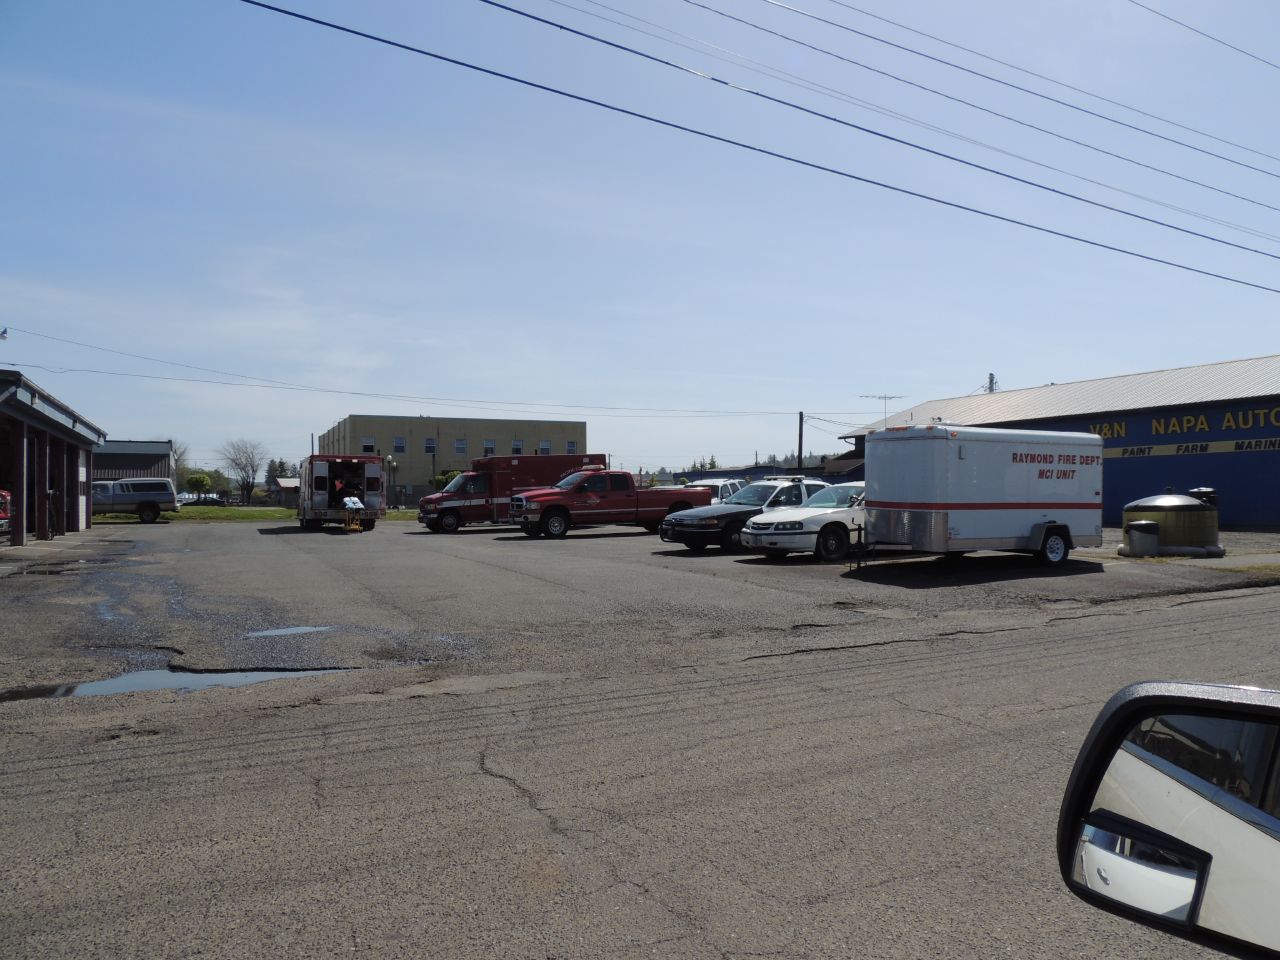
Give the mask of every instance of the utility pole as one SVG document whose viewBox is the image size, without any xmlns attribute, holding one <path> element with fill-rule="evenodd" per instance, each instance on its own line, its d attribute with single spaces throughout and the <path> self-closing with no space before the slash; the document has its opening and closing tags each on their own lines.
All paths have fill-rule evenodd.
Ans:
<svg viewBox="0 0 1280 960">
<path fill-rule="evenodd" d="M 997 392 L 999 388 L 994 373 L 988 373 L 987 383 L 985 391 L 990 394 Z"/>
<path fill-rule="evenodd" d="M 804 415 L 802 410 L 798 415 L 799 425 L 798 432 L 797 455 L 797 471 L 803 470 L 803 446 L 804 424 Z"/>
</svg>

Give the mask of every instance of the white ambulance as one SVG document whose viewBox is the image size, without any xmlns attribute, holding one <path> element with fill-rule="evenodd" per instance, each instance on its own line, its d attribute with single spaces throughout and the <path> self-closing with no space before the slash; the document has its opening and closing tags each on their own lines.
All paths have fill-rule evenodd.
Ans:
<svg viewBox="0 0 1280 960">
<path fill-rule="evenodd" d="M 1030 553 L 1049 566 L 1061 564 L 1075 547 L 1096 547 L 1102 544 L 1102 438 L 1093 434 L 969 427 L 937 423 L 875 430 L 866 435 L 865 547 L 877 553 L 902 551 L 949 554 L 983 550 L 1004 550 Z"/>
</svg>

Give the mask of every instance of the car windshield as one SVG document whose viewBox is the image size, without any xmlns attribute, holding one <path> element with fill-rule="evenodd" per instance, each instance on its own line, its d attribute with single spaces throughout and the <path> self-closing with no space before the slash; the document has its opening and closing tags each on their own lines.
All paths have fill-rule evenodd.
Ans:
<svg viewBox="0 0 1280 960">
<path fill-rule="evenodd" d="M 591 472 L 581 471 L 568 476 L 556 483 L 555 487 L 562 490 L 570 490 L 590 476 Z"/>
<path fill-rule="evenodd" d="M 831 486 L 820 490 L 815 493 L 804 502 L 803 507 L 821 507 L 840 508 L 849 506 L 851 502 L 855 501 L 862 496 L 862 488 L 849 486 Z"/>
<path fill-rule="evenodd" d="M 732 504 L 755 506 L 763 506 L 777 489 L 777 485 L 772 483 L 754 483 L 745 487 L 724 502 Z"/>
<path fill-rule="evenodd" d="M 458 491 L 467 481 L 473 474 L 461 473 L 456 476 L 443 488 L 442 492 L 447 493 L 452 493 Z"/>
</svg>

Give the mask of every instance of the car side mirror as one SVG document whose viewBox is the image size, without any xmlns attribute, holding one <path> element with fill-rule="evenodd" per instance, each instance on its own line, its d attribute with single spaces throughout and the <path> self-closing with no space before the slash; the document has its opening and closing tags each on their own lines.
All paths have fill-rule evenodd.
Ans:
<svg viewBox="0 0 1280 960">
<path fill-rule="evenodd" d="M 1188 683 L 1139 683 L 1121 690 L 1103 708 L 1077 757 L 1060 810 L 1056 848 L 1061 874 L 1068 888 L 1090 905 L 1238 957 L 1280 957 L 1280 693 L 1267 690 Z"/>
</svg>

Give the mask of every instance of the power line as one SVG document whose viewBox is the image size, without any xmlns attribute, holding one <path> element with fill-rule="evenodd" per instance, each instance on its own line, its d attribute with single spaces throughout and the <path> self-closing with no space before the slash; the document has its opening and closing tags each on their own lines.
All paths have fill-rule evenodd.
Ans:
<svg viewBox="0 0 1280 960">
<path fill-rule="evenodd" d="M 1280 236 L 1127 189 L 1068 170 L 957 132 L 853 95 L 702 39 L 688 35 L 596 0 L 583 0 L 592 5 L 629 18 L 670 35 L 664 36 L 574 5 L 564 0 L 545 0 L 558 6 L 639 34 L 807 91 L 831 98 L 1025 163 L 1141 201 L 1259 238 L 1280 243 Z M 865 69 L 875 69 L 859 63 Z M 939 91 L 930 91 L 946 96 Z"/>
<path fill-rule="evenodd" d="M 12 330 L 41 338 L 131 358 L 261 382 L 241 384 L 192 378 L 160 378 L 182 382 L 250 386 L 272 386 L 291 390 L 350 395 L 376 399 L 393 399 L 446 404 L 463 404 L 479 408 L 486 405 L 509 408 L 520 407 L 602 410 L 670 414 L 723 415 L 727 416 L 790 415 L 791 411 L 735 411 L 670 408 L 619 407 L 547 402 L 488 400 L 384 394 L 319 387 L 211 369 L 165 359 L 130 353 L 71 339 L 41 333 L 14 326 Z M 92 372 L 120 376 L 132 376 L 124 372 L 80 370 L 74 372 Z M 68 368 L 53 368 L 27 364 L 51 372 L 73 372 Z"/>
<path fill-rule="evenodd" d="M 1033 123 L 870 65 L 823 47 L 693 0 L 682 0 L 687 4 L 748 27 L 795 44 L 914 88 L 918 89 L 1057 139 L 1174 179 L 1275 212 L 1280 212 L 1280 207 L 1210 184 L 1055 131 Z"/>
<path fill-rule="evenodd" d="M 1078 112 L 1235 165 L 1279 179 L 1280 174 L 1227 156 L 1078 105 L 1070 102 L 915 49 L 806 11 L 779 0 L 759 0 L 765 3 L 829 25 L 891 47 L 989 81 L 1059 105 Z M 684 0 L 690 3 L 694 0 Z"/>
<path fill-rule="evenodd" d="M 243 3 L 427 57 L 439 61 L 617 113 L 654 124 L 812 169 L 933 203 L 1086 245 L 1263 291 L 1280 294 L 1280 289 L 1135 251 L 945 199 L 863 176 L 857 174 L 681 124 L 464 61 L 271 5 L 259 0 L 239 0 Z"/>
<path fill-rule="evenodd" d="M 600 406 L 547 404 L 495 401 L 443 400 L 438 398 L 270 383 L 213 380 L 86 368 L 55 367 L 22 361 L 11 361 L 14 365 L 37 369 L 56 374 L 78 373 L 167 382 L 241 387 L 337 395 L 415 403 L 427 403 L 493 412 L 556 413 L 563 415 L 563 409 L 583 410 L 595 416 L 634 419 L 731 418 L 735 417 L 794 416 L 794 411 L 723 411 L 663 410 L 659 408 L 635 408 Z M 541 407 L 560 407 L 559 411 L 547 411 Z M 496 406 L 479 406 L 482 404 L 496 404 Z M 625 413 L 616 411 L 642 411 Z"/>
<path fill-rule="evenodd" d="M 1215 141 L 1280 163 L 1280 157 L 1212 134 L 1061 80 L 919 29 L 841 0 L 827 0 L 835 5 L 978 57 L 1024 74 L 1133 112 Z"/>
<path fill-rule="evenodd" d="M 915 150 L 1061 197 L 1188 235 L 1280 261 L 1280 255 L 1231 241 L 1089 198 L 1005 171 L 972 161 L 817 110 L 645 52 L 510 6 L 497 0 L 477 0 L 486 5 L 568 33 L 573 35 L 763 100 Z"/>
<path fill-rule="evenodd" d="M 1131 4 L 1149 12 L 1209 40 L 1221 45 L 1263 64 L 1279 70 L 1280 65 L 1186 23 L 1136 0 L 1128 0 Z"/>
</svg>

